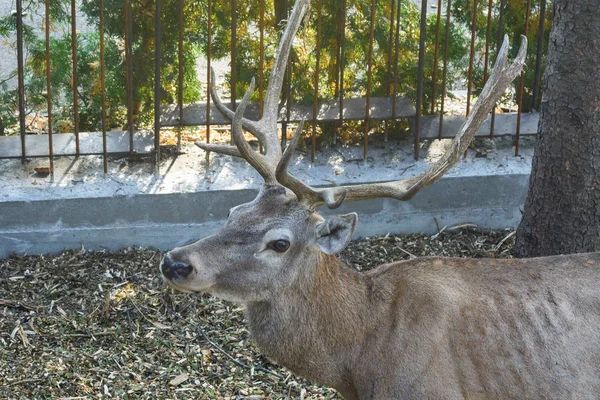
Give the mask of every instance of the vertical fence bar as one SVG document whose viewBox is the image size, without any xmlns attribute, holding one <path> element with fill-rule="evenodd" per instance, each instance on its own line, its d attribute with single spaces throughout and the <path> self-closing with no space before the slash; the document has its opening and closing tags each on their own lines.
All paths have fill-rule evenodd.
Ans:
<svg viewBox="0 0 600 400">
<path fill-rule="evenodd" d="M 45 0 L 45 44 L 46 48 L 45 59 L 46 74 L 47 96 L 47 106 L 48 140 L 49 150 L 50 172 L 54 177 L 54 159 L 53 148 L 52 125 L 52 108 L 51 81 L 50 48 L 50 0 Z"/>
<path fill-rule="evenodd" d="M 336 57 L 334 73 L 335 77 L 335 89 L 334 96 L 336 99 L 339 95 L 340 83 L 340 67 L 341 45 L 341 41 L 342 25 L 345 20 L 340 10 L 337 14 L 336 27 Z M 340 9 L 341 7 L 341 1 L 340 3 Z"/>
<path fill-rule="evenodd" d="M 129 136 L 129 151 L 131 157 L 134 152 L 133 135 L 134 124 L 133 119 L 133 78 L 132 49 L 133 22 L 132 13 L 131 0 L 124 0 L 125 22 L 125 54 L 126 58 L 125 62 L 126 70 L 126 78 L 127 124 Z"/>
<path fill-rule="evenodd" d="M 340 81 L 339 88 L 339 122 L 340 130 L 343 126 L 343 115 L 345 88 L 344 82 L 345 58 L 346 36 L 346 20 L 347 4 L 347 0 L 342 0 L 342 17 L 340 40 L 341 38 L 340 53 L 340 58 L 339 77 Z"/>
<path fill-rule="evenodd" d="M 500 7 L 499 12 L 498 22 L 497 37 L 496 50 L 496 54 L 498 54 L 503 40 L 503 29 L 504 31 L 503 25 L 505 8 L 507 0 L 501 0 L 499 6 Z M 490 133 L 489 137 L 493 139 L 494 138 L 495 122 L 495 114 L 496 104 L 494 104 L 493 111 L 491 115 L 490 128 Z"/>
<path fill-rule="evenodd" d="M 340 12 L 338 12 L 337 24 L 336 49 L 335 77 L 335 90 L 334 97 L 339 99 L 341 90 L 341 83 L 342 43 L 345 38 L 345 1 L 340 1 Z M 338 131 L 336 128 L 333 133 L 332 142 L 336 145 L 338 137 Z M 341 126 L 341 122 L 337 122 Z"/>
<path fill-rule="evenodd" d="M 259 3 L 259 68 L 258 66 L 259 72 L 259 119 L 262 119 L 263 113 L 264 82 L 264 33 L 265 23 L 264 19 L 265 9 L 265 0 L 260 0 Z M 263 153 L 263 143 L 259 141 L 260 152 Z"/>
<path fill-rule="evenodd" d="M 487 25 L 486 30 L 485 48 L 484 65 L 483 80 L 484 85 L 486 84 L 488 79 L 489 65 L 490 44 L 491 36 L 491 27 L 493 4 L 493 0 L 488 1 Z M 495 119 L 494 118 L 495 110 L 495 105 L 491 111 L 491 120 Z"/>
<path fill-rule="evenodd" d="M 231 56 L 231 68 L 230 72 L 231 78 L 231 110 L 235 111 L 236 107 L 236 97 L 237 75 L 237 0 L 231 0 L 231 19 L 232 23 L 231 28 L 231 48 L 230 52 Z M 233 138 L 230 139 L 233 141 Z"/>
<path fill-rule="evenodd" d="M 210 93 L 212 73 L 211 67 L 212 51 L 212 24 L 213 4 L 213 0 L 207 0 L 208 7 L 207 14 L 207 83 L 207 88 L 206 111 L 206 141 L 208 145 L 210 143 L 211 107 L 211 98 Z M 206 151 L 206 162 L 208 163 L 210 159 L 210 152 Z"/>
<path fill-rule="evenodd" d="M 470 112 L 471 93 L 472 89 L 473 69 L 475 47 L 476 27 L 477 22 L 477 18 L 478 0 L 473 0 L 473 4 L 471 30 L 471 42 L 469 60 L 468 78 L 467 87 L 467 92 L 466 115 L 468 116 Z"/>
<path fill-rule="evenodd" d="M 155 173 L 159 174 L 160 156 L 160 112 L 161 90 L 161 73 L 160 69 L 161 63 L 161 27 L 162 9 L 161 0 L 155 0 L 155 47 L 154 52 L 155 57 L 154 90 L 154 118 L 155 144 L 154 142 L 155 150 Z"/>
<path fill-rule="evenodd" d="M 177 98 L 179 114 L 177 142 L 177 154 L 181 153 L 181 137 L 183 122 L 183 66 L 184 62 L 183 47 L 183 33 L 184 29 L 183 8 L 183 0 L 178 0 L 178 74 L 178 81 Z"/>
<path fill-rule="evenodd" d="M 392 115 L 394 119 L 396 119 L 397 99 L 397 85 L 399 78 L 399 39 L 400 25 L 401 13 L 402 1 L 398 0 L 396 15 L 396 22 L 394 52 L 394 81 L 392 95 Z"/>
<path fill-rule="evenodd" d="M 521 124 L 521 120 L 523 105 L 523 101 L 524 81 L 525 75 L 523 70 L 520 75 L 520 79 L 518 97 L 518 109 L 516 129 L 515 148 L 515 156 L 519 155 L 520 136 Z M 526 37 L 528 34 L 528 28 L 530 12 L 531 0 L 527 0 L 526 7 L 525 23 L 524 34 Z"/>
<path fill-rule="evenodd" d="M 442 87 L 441 102 L 439 120 L 438 139 L 442 139 L 444 118 L 444 109 L 446 93 L 446 87 L 448 64 L 449 38 L 450 34 L 449 27 L 450 29 L 451 13 L 451 0 L 447 0 L 447 4 L 445 26 L 444 53 L 444 61 L 442 83 Z"/>
<path fill-rule="evenodd" d="M 532 108 L 539 112 L 540 111 L 539 102 L 539 90 L 541 83 L 541 70 L 542 56 L 544 33 L 545 24 L 546 4 L 546 0 L 541 0 L 540 5 L 540 18 L 538 30 L 538 39 L 536 53 L 536 62 L 534 79 L 534 83 L 532 104 Z"/>
<path fill-rule="evenodd" d="M 101 123 L 103 147 L 103 170 L 105 174 L 108 172 L 108 160 L 106 128 L 106 109 L 105 86 L 105 60 L 104 29 L 104 0 L 99 0 L 99 16 L 100 50 L 100 72 L 101 94 Z"/>
<path fill-rule="evenodd" d="M 281 133 L 281 145 L 282 149 L 285 148 L 287 140 L 287 133 L 289 114 L 290 92 L 290 74 L 292 61 L 293 57 L 292 54 L 293 50 L 291 48 L 289 57 L 288 62 L 285 69 L 282 96 L 286 109 L 285 117 L 282 122 Z M 283 7 L 286 14 L 286 19 L 289 18 L 288 0 L 283 0 Z M 277 21 L 280 23 L 283 21 Z"/>
<path fill-rule="evenodd" d="M 491 31 L 491 21 L 493 4 L 493 0 L 489 0 L 488 5 L 487 23 L 486 34 L 485 48 L 484 67 L 484 73 L 483 71 L 484 79 L 484 86 L 487 81 L 488 77 L 488 73 L 489 67 L 488 68 L 489 60 L 490 47 Z"/>
<path fill-rule="evenodd" d="M 392 81 L 392 68 L 393 46 L 394 35 L 395 15 L 395 0 L 391 0 L 390 19 L 388 47 L 387 62 L 387 78 L 386 93 L 386 97 L 389 97 L 391 93 Z M 388 119 L 385 123 L 384 134 L 384 142 L 388 142 Z M 392 119 L 393 121 L 393 114 Z"/>
<path fill-rule="evenodd" d="M 318 101 L 320 71 L 321 42 L 322 28 L 322 0 L 318 0 L 317 7 L 317 32 L 316 55 L 316 61 L 314 81 L 313 110 L 311 145 L 311 162 L 315 163 L 316 143 L 316 127 L 317 123 Z"/>
<path fill-rule="evenodd" d="M 21 144 L 21 157 L 23 164 L 26 160 L 26 143 L 25 120 L 25 104 L 24 71 L 23 33 L 23 19 L 22 0 L 16 0 L 16 9 L 17 13 L 16 17 L 17 39 L 17 79 L 18 91 L 19 125 Z"/>
<path fill-rule="evenodd" d="M 291 85 L 292 63 L 292 57 L 291 56 L 286 68 L 284 83 L 284 95 L 286 111 L 284 120 L 282 124 L 282 128 L 281 145 L 282 149 L 286 147 L 287 141 L 287 131 L 291 113 Z"/>
<path fill-rule="evenodd" d="M 421 122 L 423 95 L 424 73 L 425 44 L 427 21 L 427 0 L 422 0 L 421 8 L 420 31 L 419 56 L 417 89 L 416 98 L 416 116 L 415 121 L 414 144 L 414 154 L 415 160 L 419 160 L 420 146 Z"/>
<path fill-rule="evenodd" d="M 77 36 L 76 13 L 76 0 L 71 0 L 71 29 L 72 51 L 72 75 L 73 103 L 74 125 L 74 129 L 76 149 L 76 157 L 79 157 L 80 153 L 79 123 L 78 93 L 78 84 L 77 61 Z"/>
<path fill-rule="evenodd" d="M 438 64 L 439 40 L 440 28 L 441 18 L 442 0 L 438 0 L 437 7 L 436 31 L 435 34 L 434 58 L 434 62 L 432 74 L 432 83 L 431 110 L 431 114 L 435 113 L 437 80 Z"/>
<path fill-rule="evenodd" d="M 366 99 L 365 122 L 364 142 L 363 155 L 365 161 L 367 158 L 370 115 L 370 107 L 371 93 L 372 77 L 374 36 L 376 4 L 376 0 L 372 0 L 371 3 L 370 28 L 369 45 L 367 65 L 367 78 Z"/>
</svg>

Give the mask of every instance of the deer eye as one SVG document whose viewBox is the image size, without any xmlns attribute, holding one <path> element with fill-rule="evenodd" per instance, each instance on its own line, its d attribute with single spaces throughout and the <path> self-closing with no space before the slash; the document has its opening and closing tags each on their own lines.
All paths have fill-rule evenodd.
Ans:
<svg viewBox="0 0 600 400">
<path fill-rule="evenodd" d="M 279 253 L 283 253 L 287 251 L 288 250 L 290 246 L 290 242 L 286 240 L 280 239 L 269 243 L 268 247 L 273 250 Z"/>
</svg>

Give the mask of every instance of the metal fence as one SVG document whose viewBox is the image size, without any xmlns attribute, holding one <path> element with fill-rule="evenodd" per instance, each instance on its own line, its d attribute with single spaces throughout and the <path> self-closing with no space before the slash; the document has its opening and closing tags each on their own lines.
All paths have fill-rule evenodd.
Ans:
<svg viewBox="0 0 600 400">
<path fill-rule="evenodd" d="M 413 122 L 414 154 L 418 160 L 421 140 L 425 138 L 441 138 L 452 134 L 445 111 L 445 100 L 447 96 L 449 30 L 452 13 L 452 0 L 432 2 L 436 11 L 434 29 L 429 29 L 427 20 L 428 0 L 421 0 L 420 31 L 416 89 L 414 99 L 399 95 L 397 91 L 398 58 L 404 46 L 399 40 L 403 17 L 401 12 L 403 3 L 417 0 L 389 0 L 389 47 L 374 47 L 375 20 L 378 0 L 370 0 L 369 23 L 369 47 L 365 62 L 366 86 L 365 96 L 360 98 L 347 98 L 345 84 L 347 31 L 346 24 L 353 0 L 340 0 L 342 9 L 337 22 L 335 98 L 325 99 L 319 98 L 319 83 L 322 70 L 319 62 L 323 46 L 321 39 L 323 0 L 313 0 L 310 18 L 316 26 L 316 64 L 312 104 L 295 104 L 291 90 L 292 77 L 290 68 L 284 82 L 281 117 L 282 131 L 286 133 L 288 124 L 304 119 L 312 121 L 310 153 L 314 162 L 316 147 L 317 124 L 322 122 L 356 120 L 364 120 L 364 157 L 368 156 L 369 120 L 387 121 L 408 118 Z M 25 121 L 26 99 L 24 76 L 23 23 L 22 0 L 16 0 L 18 113 L 19 117 L 20 151 L 6 152 L 7 142 L 0 141 L 0 158 L 15 158 L 48 157 L 52 172 L 54 158 L 60 156 L 103 155 L 105 173 L 109 154 L 135 154 L 133 114 L 133 67 L 132 50 L 133 20 L 131 0 L 123 0 L 125 41 L 124 45 L 128 131 L 118 135 L 106 131 L 105 72 L 104 0 L 99 0 L 100 66 L 100 88 L 102 99 L 101 149 L 85 150 L 84 137 L 79 131 L 77 50 L 77 40 L 72 40 L 73 121 L 72 146 L 64 146 L 60 152 L 56 153 L 52 125 L 52 87 L 50 83 L 50 0 L 45 0 L 46 75 L 47 91 L 47 151 L 29 152 Z M 178 68 L 176 104 L 169 106 L 161 105 L 161 15 L 162 7 L 161 0 L 154 0 L 154 93 L 153 150 L 155 167 L 160 163 L 160 128 L 165 126 L 178 127 L 177 148 L 181 146 L 181 128 L 187 125 L 206 125 L 206 141 L 211 142 L 210 126 L 227 123 L 217 112 L 208 95 L 204 103 L 184 105 L 183 100 L 183 56 L 184 3 L 191 0 L 177 0 L 179 33 L 178 38 Z M 483 82 L 488 78 L 489 66 L 497 49 L 491 49 L 492 35 L 497 35 L 498 43 L 504 32 L 505 15 L 509 12 L 513 20 L 515 12 L 509 8 L 517 3 L 506 0 L 469 0 L 467 4 L 472 17 L 468 31 L 470 42 L 468 61 L 467 94 L 465 114 L 469 114 L 473 97 L 475 54 L 476 44 L 483 45 Z M 531 110 L 539 109 L 540 89 L 543 65 L 543 39 L 548 30 L 546 14 L 546 0 L 526 0 L 522 18 L 523 34 L 532 36 L 530 16 L 533 8 L 539 21 L 533 36 L 537 36 Z M 254 109 L 255 117 L 260 117 L 265 81 L 263 72 L 265 68 L 265 0 L 258 0 L 260 18 L 257 24 L 259 33 L 258 88 L 259 100 Z M 231 107 L 235 108 L 236 100 L 238 49 L 236 0 L 231 0 L 231 67 L 230 71 Z M 374 56 L 385 56 L 386 78 L 389 82 L 384 97 L 372 97 Z M 515 154 L 519 154 L 519 141 L 522 131 L 523 103 L 525 80 L 522 74 L 516 90 L 518 109 L 515 115 L 509 117 L 516 119 L 516 126 L 499 134 L 515 134 Z M 206 59 L 207 69 L 211 69 L 212 53 L 214 0 L 209 0 L 206 19 L 208 35 Z M 425 79 L 424 70 L 427 62 L 425 41 L 426 35 L 435 35 L 432 63 L 432 79 Z M 485 39 L 477 38 L 478 17 L 483 9 L 487 17 Z M 431 85 L 431 108 L 423 115 L 423 92 L 426 85 Z M 77 36 L 76 0 L 71 0 L 71 22 L 72 39 Z M 497 117 L 493 112 L 485 134 L 493 138 L 497 133 Z M 110 139 L 121 144 L 119 148 L 109 146 Z M 207 88 L 211 85 L 211 74 L 207 73 Z M 285 145 L 286 135 L 282 135 L 282 145 Z M 436 88 L 441 80 L 441 91 Z M 445 30 L 442 43 L 442 25 Z"/>
</svg>

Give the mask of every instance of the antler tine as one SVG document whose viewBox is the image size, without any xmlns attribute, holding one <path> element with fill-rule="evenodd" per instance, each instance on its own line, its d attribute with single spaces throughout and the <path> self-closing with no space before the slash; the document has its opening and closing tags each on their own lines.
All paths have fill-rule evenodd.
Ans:
<svg viewBox="0 0 600 400">
<path fill-rule="evenodd" d="M 295 5 L 288 21 L 280 42 L 276 58 L 265 97 L 263 111 L 263 116 L 260 121 L 252 121 L 240 116 L 240 126 L 254 135 L 264 145 L 265 151 L 264 156 L 252 156 L 254 161 L 259 160 L 272 166 L 273 171 L 281 157 L 281 149 L 277 135 L 278 106 L 280 93 L 282 88 L 285 70 L 294 38 L 309 7 L 310 0 L 298 0 Z M 211 81 L 210 92 L 216 107 L 224 115 L 233 120 L 236 113 L 225 106 L 216 90 L 214 70 L 211 69 Z M 230 155 L 247 157 L 240 148 L 239 152 L 234 146 L 214 144 L 195 143 L 197 146 L 205 150 Z M 274 173 L 269 173 L 269 179 L 274 179 Z M 261 175 L 267 171 L 262 170 Z"/>
<path fill-rule="evenodd" d="M 198 142 L 194 142 L 196 146 L 206 151 L 213 152 L 226 155 L 238 157 L 242 157 L 240 151 L 234 146 L 230 145 L 214 144 Z"/>
<path fill-rule="evenodd" d="M 255 86 L 255 79 L 252 78 L 249 88 L 243 98 L 235 112 L 230 110 L 223 106 L 227 110 L 228 116 L 231 111 L 232 125 L 232 135 L 235 146 L 215 144 L 208 144 L 197 142 L 196 145 L 201 148 L 206 150 L 228 155 L 236 156 L 244 158 L 247 162 L 255 168 L 264 179 L 266 183 L 276 183 L 275 172 L 276 165 L 264 156 L 253 150 L 243 135 L 244 126 L 253 126 L 254 122 L 246 119 L 243 116 L 248 105 Z M 216 90 L 212 90 L 215 95 L 217 99 Z M 262 136 L 255 134 L 257 137 Z"/>
<path fill-rule="evenodd" d="M 527 49 L 527 38 L 523 35 L 520 50 L 512 64 L 508 64 L 508 38 L 506 34 L 492 73 L 482 91 L 472 111 L 454 139 L 448 151 L 426 171 L 413 177 L 393 182 L 361 185 L 347 187 L 346 201 L 352 201 L 378 197 L 387 197 L 405 200 L 412 198 L 419 190 L 435 182 L 455 163 L 466 150 L 475 136 L 478 129 L 486 118 L 490 110 L 524 66 Z"/>
<path fill-rule="evenodd" d="M 216 81 L 214 69 L 211 67 L 210 93 L 215 105 L 220 112 L 228 118 L 233 121 L 235 114 L 235 112 L 225 106 L 217 92 L 215 83 Z M 219 144 L 213 144 L 198 142 L 194 144 L 203 150 L 238 157 L 242 157 L 242 155 L 236 146 Z M 250 132 L 262 143 L 266 141 L 265 136 L 260 127 L 260 122 L 258 122 L 242 118 L 241 120 L 243 129 L 244 129 Z"/>
<path fill-rule="evenodd" d="M 210 93 L 214 103 L 217 108 L 220 112 L 231 120 L 233 120 L 235 112 L 230 109 L 224 105 L 216 89 L 216 79 L 214 70 L 211 66 L 211 72 Z M 260 122 L 249 120 L 245 118 L 242 118 L 242 124 L 244 129 L 250 132 L 255 136 L 262 142 L 266 141 L 265 140 L 264 134 L 260 126 Z M 235 90 L 233 87 L 231 90 Z"/>
<path fill-rule="evenodd" d="M 263 143 L 265 147 L 265 157 L 276 166 L 281 157 L 281 148 L 277 135 L 277 124 L 279 108 L 279 100 L 286 68 L 294 39 L 309 8 L 310 0 L 297 0 L 295 4 L 288 20 L 283 34 L 280 40 L 273 68 L 270 75 L 269 84 L 266 91 L 263 107 L 263 115 L 260 123 L 260 127 L 265 133 L 265 139 Z M 283 136 L 287 132 L 282 132 Z"/>
<path fill-rule="evenodd" d="M 346 192 L 345 201 L 353 201 L 384 197 L 393 198 L 400 200 L 407 200 L 411 198 L 421 189 L 433 183 L 441 177 L 460 157 L 464 153 L 475 136 L 478 129 L 486 118 L 490 110 L 524 66 L 527 49 L 527 38 L 523 36 L 520 49 L 513 63 L 509 65 L 507 60 L 508 54 L 508 39 L 506 35 L 492 73 L 482 91 L 480 96 L 467 120 L 454 139 L 448 151 L 426 171 L 413 177 L 397 181 L 331 188 L 338 193 Z M 302 191 L 296 187 L 303 184 L 292 179 L 289 175 L 283 178 L 283 172 L 278 171 L 284 167 L 279 163 L 277 177 L 280 183 L 291 181 L 295 191 Z M 315 196 L 311 197 L 304 194 L 304 198 L 309 198 L 317 204 L 322 204 L 325 200 Z"/>
<path fill-rule="evenodd" d="M 264 108 L 264 115 L 263 119 L 265 124 L 275 126 L 277 122 L 279 100 L 286 68 L 293 41 L 305 15 L 309 7 L 310 0 L 297 0 L 297 1 L 287 22 L 286 28 L 279 43 L 277 54 L 273 68 L 271 72 L 269 86 L 265 95 Z"/>
<path fill-rule="evenodd" d="M 314 208 L 325 203 L 329 208 L 334 209 L 341 205 L 346 195 L 346 190 L 343 188 L 333 188 L 317 189 L 303 183 L 288 173 L 287 169 L 290 161 L 301 136 L 304 120 L 302 120 L 296 130 L 293 138 L 290 142 L 277 166 L 276 173 L 276 178 L 279 183 L 293 191 L 300 202 L 308 204 Z"/>
<path fill-rule="evenodd" d="M 234 114 L 232 124 L 232 135 L 236 146 L 244 159 L 255 168 L 264 179 L 266 183 L 276 183 L 275 170 L 276 166 L 274 164 L 270 164 L 266 157 L 253 150 L 243 135 L 243 115 L 249 102 L 251 94 L 254 90 L 255 80 L 253 77 L 249 88 L 240 104 Z"/>
</svg>

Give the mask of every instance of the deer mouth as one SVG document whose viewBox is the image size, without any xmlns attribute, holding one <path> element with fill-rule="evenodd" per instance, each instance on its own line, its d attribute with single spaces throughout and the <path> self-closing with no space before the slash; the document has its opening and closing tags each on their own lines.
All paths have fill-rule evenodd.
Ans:
<svg viewBox="0 0 600 400">
<path fill-rule="evenodd" d="M 183 293 L 193 293 L 195 292 L 191 290 L 183 287 L 177 284 L 172 281 L 168 280 L 167 278 L 163 277 L 163 282 L 173 289 Z"/>
</svg>

